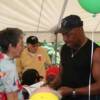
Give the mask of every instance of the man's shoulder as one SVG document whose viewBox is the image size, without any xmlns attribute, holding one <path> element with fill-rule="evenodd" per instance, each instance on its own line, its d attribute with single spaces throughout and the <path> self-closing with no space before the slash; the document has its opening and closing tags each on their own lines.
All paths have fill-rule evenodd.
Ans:
<svg viewBox="0 0 100 100">
<path fill-rule="evenodd" d="M 23 54 L 28 52 L 28 49 L 26 48 L 24 48 L 21 54 L 22 56 Z"/>
<path fill-rule="evenodd" d="M 0 63 L 0 68 L 2 71 L 6 71 L 10 69 L 14 69 L 13 68 L 15 65 L 14 60 L 8 59 L 9 58 L 5 58 L 1 60 Z"/>
<path fill-rule="evenodd" d="M 24 48 L 19 58 L 23 58 L 23 56 L 27 56 L 29 53 L 27 52 L 29 52 L 27 48 Z M 18 59 L 18 58 L 17 57 L 17 59 Z"/>
<path fill-rule="evenodd" d="M 99 56 L 100 59 L 100 47 L 97 47 L 94 52 L 94 56 L 95 55 Z"/>
</svg>

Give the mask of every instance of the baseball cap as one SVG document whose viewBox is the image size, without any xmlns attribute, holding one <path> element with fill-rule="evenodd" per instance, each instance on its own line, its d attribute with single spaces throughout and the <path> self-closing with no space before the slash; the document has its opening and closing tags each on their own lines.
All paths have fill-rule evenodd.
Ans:
<svg viewBox="0 0 100 100">
<path fill-rule="evenodd" d="M 35 36 L 29 36 L 26 41 L 27 44 L 35 44 L 39 43 L 38 38 Z"/>
<path fill-rule="evenodd" d="M 75 15 L 70 15 L 62 19 L 61 23 L 61 27 L 59 28 L 57 32 L 60 33 L 67 33 L 73 29 L 74 28 L 78 27 L 83 26 L 83 22 L 79 16 Z"/>
</svg>

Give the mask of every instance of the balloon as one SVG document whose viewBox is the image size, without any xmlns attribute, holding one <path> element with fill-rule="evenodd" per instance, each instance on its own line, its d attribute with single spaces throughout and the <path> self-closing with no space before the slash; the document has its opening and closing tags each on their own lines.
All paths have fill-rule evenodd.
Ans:
<svg viewBox="0 0 100 100">
<path fill-rule="evenodd" d="M 31 96 L 29 100 L 59 100 L 59 99 L 55 94 L 47 92 L 43 92 L 41 93 L 37 93 Z"/>
<path fill-rule="evenodd" d="M 100 13 L 100 0 L 78 0 L 78 1 L 82 8 L 91 13 L 95 14 Z"/>
</svg>

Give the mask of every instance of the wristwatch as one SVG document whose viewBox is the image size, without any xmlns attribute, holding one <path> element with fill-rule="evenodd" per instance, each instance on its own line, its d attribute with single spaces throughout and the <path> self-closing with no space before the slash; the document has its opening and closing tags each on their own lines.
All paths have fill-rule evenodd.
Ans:
<svg viewBox="0 0 100 100">
<path fill-rule="evenodd" d="M 75 88 L 72 92 L 72 95 L 75 96 L 76 96 L 76 92 Z"/>
</svg>

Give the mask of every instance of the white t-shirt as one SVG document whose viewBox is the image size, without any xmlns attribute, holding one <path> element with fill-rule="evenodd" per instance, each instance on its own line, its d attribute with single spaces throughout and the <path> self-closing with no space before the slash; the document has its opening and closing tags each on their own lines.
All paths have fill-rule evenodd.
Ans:
<svg viewBox="0 0 100 100">
<path fill-rule="evenodd" d="M 16 68 L 16 64 L 14 60 L 14 59 L 9 58 L 6 54 L 3 59 L 0 60 L 0 70 L 1 72 L 5 72 L 6 73 L 5 76 L 0 79 L 0 91 L 2 92 L 3 91 L 8 92 L 12 92 L 18 90 L 18 85 L 17 87 L 16 81 L 19 80 Z"/>
</svg>

